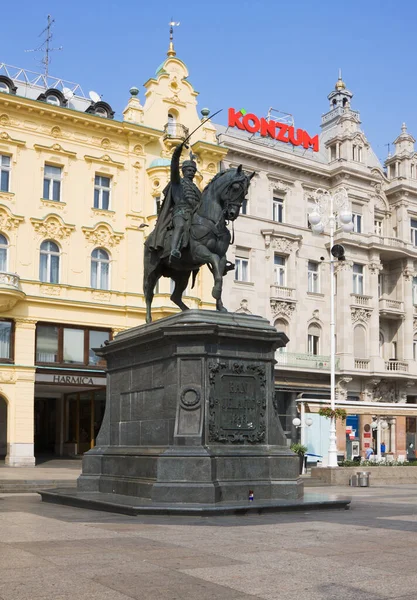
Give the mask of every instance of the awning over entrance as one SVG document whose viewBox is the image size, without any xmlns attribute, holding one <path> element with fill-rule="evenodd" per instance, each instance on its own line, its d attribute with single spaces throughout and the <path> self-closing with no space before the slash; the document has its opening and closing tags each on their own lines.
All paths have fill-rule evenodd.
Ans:
<svg viewBox="0 0 417 600">
<path fill-rule="evenodd" d="M 349 414 L 375 415 L 392 417 L 407 416 L 417 416 L 417 404 L 384 403 L 376 402 L 360 402 L 344 401 L 340 400 L 335 403 L 336 408 L 343 408 Z M 297 406 L 304 403 L 305 412 L 318 413 L 321 407 L 329 407 L 330 403 L 329 399 L 305 399 L 301 398 L 297 400 Z"/>
</svg>

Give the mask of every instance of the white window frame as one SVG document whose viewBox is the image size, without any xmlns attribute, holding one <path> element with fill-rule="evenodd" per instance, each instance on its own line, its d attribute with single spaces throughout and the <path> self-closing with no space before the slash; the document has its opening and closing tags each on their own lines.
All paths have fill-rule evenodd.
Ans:
<svg viewBox="0 0 417 600">
<path fill-rule="evenodd" d="M 94 185 L 94 189 L 93 208 L 97 210 L 111 210 L 112 192 L 112 177 L 108 175 L 104 175 L 100 173 L 95 173 Z M 108 206 L 104 209 L 103 202 L 103 193 L 108 191 Z M 109 186 L 105 185 L 100 181 L 104 178 L 109 180 Z M 96 206 L 96 190 L 98 193 L 98 206 Z M 100 180 L 99 184 L 96 182 L 98 177 Z"/>
<path fill-rule="evenodd" d="M 364 295 L 364 266 L 355 262 L 352 269 L 353 283 L 353 293 L 359 295 Z M 355 267 L 360 267 L 361 271 L 355 271 Z"/>
<path fill-rule="evenodd" d="M 362 214 L 358 213 L 353 213 L 352 216 L 352 220 L 354 228 L 353 227 L 353 232 L 358 233 L 362 233 Z"/>
<path fill-rule="evenodd" d="M 307 352 L 308 354 L 316 356 L 320 354 L 320 336 L 319 336 L 312 334 L 308 334 L 307 343 Z"/>
<path fill-rule="evenodd" d="M 308 281 L 308 293 L 312 293 L 316 294 L 320 293 L 320 274 L 319 263 L 315 261 L 311 261 L 307 261 Z M 313 265 L 317 268 L 315 269 L 309 268 Z"/>
<path fill-rule="evenodd" d="M 0 191 L 3 192 L 10 192 L 11 174 L 11 166 L 12 158 L 10 155 L 4 154 L 0 154 Z M 8 182 L 7 189 L 3 189 L 1 185 L 2 176 L 3 172 L 7 173 L 8 175 Z M 6 162 L 4 159 L 8 159 L 9 164 L 8 165 L 4 164 L 2 164 Z"/>
<path fill-rule="evenodd" d="M 109 253 L 106 249 L 102 248 L 95 248 L 91 254 L 91 279 L 90 284 L 93 289 L 102 290 L 110 290 L 110 272 L 111 258 Z M 96 251 L 100 251 L 105 252 L 108 258 L 94 257 L 93 255 Z M 104 264 L 108 265 L 107 276 L 107 280 L 106 285 L 103 284 L 103 280 L 106 276 L 105 272 L 103 272 L 103 266 Z M 97 265 L 95 277 L 96 277 L 96 286 L 93 285 L 93 263 Z"/>
<path fill-rule="evenodd" d="M 283 223 L 284 221 L 284 198 L 276 197 L 274 195 L 273 199 L 272 212 L 272 220 L 275 222 L 279 223 Z"/>
<path fill-rule="evenodd" d="M 416 305 L 417 305 L 417 277 L 413 277 L 412 284 L 412 292 L 413 304 Z"/>
<path fill-rule="evenodd" d="M 62 176 L 63 170 L 62 166 L 45 163 L 44 167 L 43 190 L 43 199 L 51 201 L 60 202 L 62 201 Z M 53 182 L 59 182 L 59 190 L 58 199 L 53 199 L 54 189 Z M 53 174 L 47 175 L 46 171 L 47 167 L 55 168 L 60 170 L 59 177 L 58 174 Z M 48 194 L 46 195 L 44 194 L 46 181 L 48 181 Z"/>
<path fill-rule="evenodd" d="M 39 275 L 41 275 L 41 257 L 46 255 L 46 270 L 47 276 L 45 280 L 42 280 L 39 276 L 40 281 L 43 283 L 47 283 L 56 284 L 60 283 L 60 279 L 61 261 L 60 262 L 61 253 L 58 244 L 53 240 L 45 240 L 41 243 L 40 256 L 39 271 Z M 52 256 L 58 256 L 58 266 L 57 281 L 52 281 Z M 48 250 L 42 250 L 42 244 L 46 242 L 49 242 L 54 244 L 58 247 L 58 251 Z"/>
<path fill-rule="evenodd" d="M 411 242 L 413 245 L 413 246 L 417 247 L 417 219 L 411 218 L 410 221 L 410 228 L 411 238 Z"/>
<path fill-rule="evenodd" d="M 3 254 L 4 260 L 4 264 L 2 265 L 0 261 L 0 272 L 7 272 L 8 270 L 9 249 L 9 245 L 7 237 L 4 234 L 0 233 L 0 257 L 2 253 Z M 2 238 L 4 238 L 5 242 L 2 242 Z M 1 267 L 3 266 L 4 268 Z"/>
<path fill-rule="evenodd" d="M 246 282 L 250 282 L 249 275 L 249 259 L 242 257 L 235 257 L 235 281 Z"/>
<path fill-rule="evenodd" d="M 244 198 L 242 202 L 240 213 L 242 215 L 248 215 L 248 207 L 249 203 L 248 198 Z"/>
<path fill-rule="evenodd" d="M 287 283 L 287 261 L 286 257 L 275 253 L 274 256 L 274 281 L 275 285 L 282 287 L 286 287 Z M 278 259 L 282 261 L 283 262 L 278 262 Z"/>
<path fill-rule="evenodd" d="M 383 219 L 378 217 L 374 217 L 374 232 L 376 235 L 383 236 Z"/>
</svg>

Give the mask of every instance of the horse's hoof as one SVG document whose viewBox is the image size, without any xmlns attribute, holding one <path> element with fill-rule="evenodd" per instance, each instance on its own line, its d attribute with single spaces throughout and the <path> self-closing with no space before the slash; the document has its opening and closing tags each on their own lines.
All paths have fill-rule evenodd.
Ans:
<svg viewBox="0 0 417 600">
<path fill-rule="evenodd" d="M 222 307 L 217 309 L 219 312 L 228 312 L 228 311 L 223 305 Z"/>
</svg>

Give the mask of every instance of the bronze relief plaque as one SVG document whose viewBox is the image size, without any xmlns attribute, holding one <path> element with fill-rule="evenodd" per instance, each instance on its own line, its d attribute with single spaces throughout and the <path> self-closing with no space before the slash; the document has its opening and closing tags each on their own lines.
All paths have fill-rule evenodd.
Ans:
<svg viewBox="0 0 417 600">
<path fill-rule="evenodd" d="M 209 438 L 210 442 L 251 444 L 264 443 L 266 427 L 265 422 L 266 400 L 265 367 L 259 364 L 236 362 L 219 362 L 209 362 L 210 395 L 209 408 Z"/>
</svg>

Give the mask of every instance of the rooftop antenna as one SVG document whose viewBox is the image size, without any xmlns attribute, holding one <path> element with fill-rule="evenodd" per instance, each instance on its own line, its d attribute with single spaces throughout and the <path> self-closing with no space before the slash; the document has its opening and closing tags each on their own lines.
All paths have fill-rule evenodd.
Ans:
<svg viewBox="0 0 417 600">
<path fill-rule="evenodd" d="M 170 38 L 169 49 L 167 53 L 168 57 L 175 56 L 176 54 L 175 49 L 174 51 L 173 36 L 173 27 L 178 26 L 180 26 L 180 22 L 174 22 L 172 18 L 169 24 L 170 26 Z"/>
<path fill-rule="evenodd" d="M 388 156 L 390 156 L 391 155 L 390 150 L 391 145 L 392 144 L 388 143 L 383 145 L 386 147 L 387 147 L 388 151 Z"/>
<path fill-rule="evenodd" d="M 49 65 L 51 61 L 50 54 L 53 51 L 59 51 L 63 49 L 63 47 L 54 48 L 50 47 L 50 43 L 53 37 L 52 31 L 52 26 L 55 22 L 55 20 L 51 18 L 51 15 L 47 15 L 47 26 L 39 35 L 39 37 L 43 36 L 46 32 L 46 37 L 44 41 L 35 49 L 25 50 L 25 52 L 37 52 L 44 51 L 44 56 L 41 61 L 44 66 L 44 73 L 46 79 L 49 74 Z"/>
</svg>

